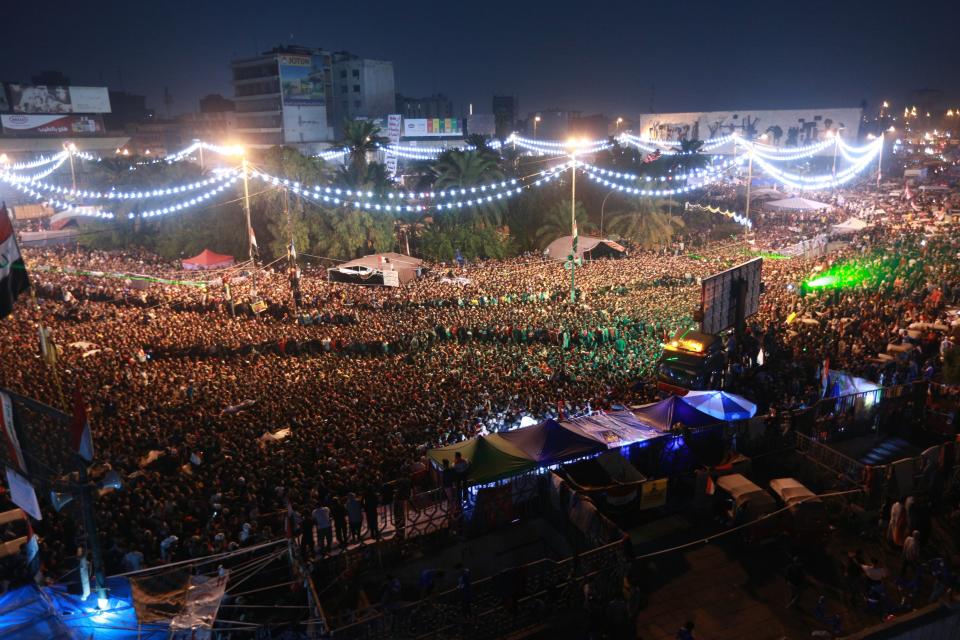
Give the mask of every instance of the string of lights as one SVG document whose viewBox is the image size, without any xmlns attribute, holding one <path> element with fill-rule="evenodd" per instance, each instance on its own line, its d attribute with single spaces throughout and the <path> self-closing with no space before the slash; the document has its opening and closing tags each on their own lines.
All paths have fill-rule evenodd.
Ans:
<svg viewBox="0 0 960 640">
<path fill-rule="evenodd" d="M 195 197 L 162 207 L 140 212 L 140 217 L 147 218 L 161 216 L 182 211 L 206 202 L 235 184 L 240 178 L 239 174 L 234 174 L 231 178 L 208 191 Z M 128 214 L 128 218 L 134 218 L 135 214 L 132 212 Z"/>
<path fill-rule="evenodd" d="M 48 195 L 35 190 L 29 184 L 21 183 L 10 183 L 12 187 L 32 197 L 56 208 L 65 209 L 71 209 L 78 215 L 89 217 L 108 219 L 114 218 L 114 214 L 111 212 L 91 207 L 77 208 L 73 204 Z"/>
<path fill-rule="evenodd" d="M 578 165 L 605 177 L 611 180 L 624 180 L 650 182 L 678 182 L 711 175 L 741 162 L 740 160 L 729 159 L 705 168 L 697 168 L 686 172 L 656 176 L 642 176 L 635 174 L 604 169 L 578 160 Z"/>
<path fill-rule="evenodd" d="M 113 189 L 106 191 L 95 191 L 75 189 L 49 184 L 37 179 L 29 180 L 31 186 L 40 190 L 64 196 L 89 200 L 142 200 L 169 196 L 196 190 L 225 181 L 242 173 L 242 169 L 234 169 L 227 172 L 220 173 L 214 177 L 191 183 L 143 191 L 120 191 Z"/>
<path fill-rule="evenodd" d="M 0 180 L 9 184 L 22 183 L 31 183 L 41 180 L 45 178 L 61 167 L 67 160 L 69 156 L 66 153 L 57 159 L 53 164 L 42 171 L 31 175 L 21 175 L 7 170 L 0 172 Z"/>
<path fill-rule="evenodd" d="M 619 183 L 609 180 L 598 174 L 588 169 L 578 167 L 595 182 L 597 182 L 608 188 L 627 194 L 641 196 L 664 197 L 689 192 L 700 189 L 708 185 L 718 181 L 720 177 L 719 173 L 700 182 L 695 184 L 689 184 L 679 187 L 664 189 L 645 189 Z"/>
<path fill-rule="evenodd" d="M 789 187 L 799 189 L 819 189 L 832 188 L 846 183 L 853 179 L 868 166 L 872 164 L 883 147 L 878 144 L 872 152 L 864 153 L 855 163 L 839 172 L 823 175 L 809 176 L 788 172 L 774 166 L 762 158 L 754 157 L 754 162 L 758 164 L 760 168 L 771 176 Z"/>
<path fill-rule="evenodd" d="M 748 228 L 752 228 L 752 222 L 746 217 L 734 212 L 711 206 L 687 202 L 685 204 L 685 209 L 689 210 L 704 211 L 715 214 L 719 214 L 732 219 L 739 224 Z"/>
<path fill-rule="evenodd" d="M 66 158 L 67 151 L 62 151 L 50 156 L 42 156 L 32 161 L 8 164 L 2 168 L 6 171 L 20 171 L 34 169 Z"/>
</svg>

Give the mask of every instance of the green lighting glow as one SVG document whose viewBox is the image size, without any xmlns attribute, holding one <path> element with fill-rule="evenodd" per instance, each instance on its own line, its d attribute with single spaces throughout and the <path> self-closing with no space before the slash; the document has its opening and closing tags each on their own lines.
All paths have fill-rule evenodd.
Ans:
<svg viewBox="0 0 960 640">
<path fill-rule="evenodd" d="M 829 288 L 848 288 L 860 286 L 878 275 L 877 271 L 872 267 L 861 262 L 849 262 L 835 265 L 825 272 L 805 282 L 805 286 L 810 289 Z"/>
</svg>

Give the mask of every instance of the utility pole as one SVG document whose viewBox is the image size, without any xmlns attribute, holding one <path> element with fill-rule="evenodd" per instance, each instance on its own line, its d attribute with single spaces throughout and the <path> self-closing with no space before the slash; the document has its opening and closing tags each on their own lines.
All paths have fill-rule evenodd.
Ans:
<svg viewBox="0 0 960 640">
<path fill-rule="evenodd" d="M 299 309 L 299 300 L 300 296 L 299 285 L 299 278 L 293 229 L 293 223 L 289 206 L 289 188 L 283 188 L 283 205 L 288 231 L 289 243 L 287 248 L 288 266 L 288 275 L 290 282 L 294 316 L 295 319 Z"/>
<path fill-rule="evenodd" d="M 571 172 L 571 221 L 572 229 L 571 270 L 571 303 L 576 303 L 575 276 L 577 247 L 578 241 L 578 234 L 575 217 L 576 207 L 575 190 L 576 184 L 576 150 L 572 153 Z"/>
<path fill-rule="evenodd" d="M 244 190 L 244 206 L 248 240 L 248 256 L 251 263 L 251 306 L 254 307 L 257 301 L 258 296 L 256 286 L 256 265 L 254 249 L 254 236 L 252 227 L 250 206 L 248 176 L 249 175 L 248 162 L 244 154 L 242 161 L 243 184 Z M 255 316 L 259 318 L 259 313 L 254 309 Z"/>
<path fill-rule="evenodd" d="M 73 142 L 64 143 L 64 149 L 68 154 L 72 184 L 72 189 L 76 192 L 77 185 L 74 161 L 74 154 L 76 147 Z"/>
<path fill-rule="evenodd" d="M 885 132 L 882 131 L 880 137 L 880 147 L 878 155 L 877 187 L 878 193 L 880 189 L 881 180 L 882 176 L 882 161 L 884 148 L 885 136 Z"/>
<path fill-rule="evenodd" d="M 93 506 L 93 485 L 89 482 L 86 463 L 81 457 L 77 455 L 78 478 L 80 486 L 79 495 L 86 539 L 86 546 L 80 561 L 85 562 L 85 553 L 88 549 L 91 553 L 94 573 L 94 587 L 96 591 L 99 606 L 103 609 L 107 601 L 107 595 L 101 550 L 99 542 Z"/>
<path fill-rule="evenodd" d="M 204 169 L 204 165 L 203 146 L 202 142 L 198 139 L 194 139 L 194 144 L 198 144 L 199 158 L 199 163 L 202 172 Z"/>
<path fill-rule="evenodd" d="M 745 217 L 749 220 L 751 202 L 752 173 L 753 157 L 753 153 L 751 149 L 748 156 L 748 179 L 746 192 L 746 196 Z"/>
</svg>

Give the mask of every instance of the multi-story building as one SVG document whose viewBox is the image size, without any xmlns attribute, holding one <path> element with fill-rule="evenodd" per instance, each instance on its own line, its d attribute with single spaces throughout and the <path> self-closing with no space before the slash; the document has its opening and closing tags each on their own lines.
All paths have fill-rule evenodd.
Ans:
<svg viewBox="0 0 960 640">
<path fill-rule="evenodd" d="M 328 115 L 328 102 L 331 95 L 331 55 L 320 50 L 292 45 L 275 48 L 256 57 L 232 61 L 232 66 L 236 115 L 236 133 L 243 143 L 256 149 L 279 145 L 291 145 L 308 147 L 320 143 L 329 143 L 333 138 Z"/>
<path fill-rule="evenodd" d="M 331 125 L 337 135 L 341 134 L 344 121 L 358 119 L 382 119 L 396 110 L 396 98 L 393 62 L 365 59 L 347 52 L 337 52 L 332 55 L 332 65 L 333 77 L 332 90 L 333 100 Z"/>
<path fill-rule="evenodd" d="M 439 94 L 422 98 L 414 98 L 396 94 L 396 112 L 407 118 L 453 118 L 453 102 L 443 94 Z"/>
<path fill-rule="evenodd" d="M 492 109 L 495 120 L 496 137 L 504 139 L 513 132 L 516 124 L 517 108 L 517 99 L 513 96 L 493 96 Z"/>
<path fill-rule="evenodd" d="M 346 52 L 330 53 L 322 50 L 287 44 L 256 57 L 235 60 L 232 64 L 237 137 L 248 146 L 263 148 L 278 145 L 292 145 L 309 152 L 328 145 L 340 135 L 343 119 L 381 118 L 394 111 L 395 105 L 393 62 L 364 59 Z"/>
</svg>

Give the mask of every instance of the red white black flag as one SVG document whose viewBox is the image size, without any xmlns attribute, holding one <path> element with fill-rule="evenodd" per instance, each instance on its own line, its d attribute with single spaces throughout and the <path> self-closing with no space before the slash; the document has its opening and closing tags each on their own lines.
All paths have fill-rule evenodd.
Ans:
<svg viewBox="0 0 960 640">
<path fill-rule="evenodd" d="M 89 462 L 93 460 L 93 448 L 92 437 L 89 423 L 86 412 L 86 405 L 78 389 L 74 394 L 74 411 L 73 420 L 71 428 L 71 445 L 73 449 L 80 457 Z"/>
<path fill-rule="evenodd" d="M 12 313 L 14 303 L 22 292 L 27 290 L 29 286 L 28 276 L 17 244 L 16 238 L 6 205 L 2 204 L 0 208 L 0 320 Z"/>
</svg>

